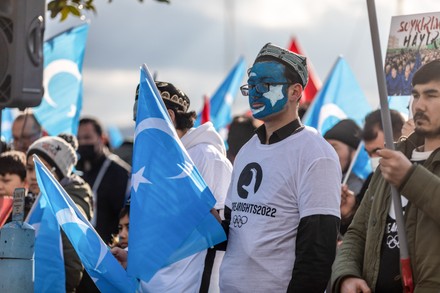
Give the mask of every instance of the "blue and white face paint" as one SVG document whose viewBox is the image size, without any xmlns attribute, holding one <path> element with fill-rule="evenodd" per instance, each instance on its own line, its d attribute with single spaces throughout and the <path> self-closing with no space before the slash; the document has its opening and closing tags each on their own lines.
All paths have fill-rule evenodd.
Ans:
<svg viewBox="0 0 440 293">
<path fill-rule="evenodd" d="M 285 65 L 272 61 L 267 62 L 259 62 L 254 64 L 249 73 L 248 83 L 251 89 L 249 91 L 249 103 L 252 114 L 255 118 L 260 119 L 281 111 L 287 103 L 287 96 L 288 80 L 284 77 Z M 258 84 L 270 84 L 273 83 L 286 83 L 284 84 L 268 85 L 268 91 L 261 93 L 256 86 Z"/>
</svg>

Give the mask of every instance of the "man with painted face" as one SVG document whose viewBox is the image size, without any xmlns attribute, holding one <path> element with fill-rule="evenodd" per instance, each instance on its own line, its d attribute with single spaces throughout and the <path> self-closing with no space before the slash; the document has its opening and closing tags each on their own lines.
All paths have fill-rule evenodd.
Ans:
<svg viewBox="0 0 440 293">
<path fill-rule="evenodd" d="M 229 234 L 226 252 L 220 271 L 220 287 L 222 292 L 324 292 L 330 276 L 331 265 L 335 256 L 337 236 L 340 220 L 340 193 L 341 171 L 338 158 L 334 150 L 315 129 L 303 126 L 298 116 L 298 107 L 301 96 L 308 79 L 306 58 L 269 43 L 260 51 L 253 65 L 248 71 L 248 84 L 241 87 L 242 94 L 249 97 L 249 104 L 254 117 L 265 123 L 256 130 L 255 135 L 241 148 L 234 162 L 234 169 L 226 203 L 229 210 L 225 214 L 230 215 Z"/>
</svg>

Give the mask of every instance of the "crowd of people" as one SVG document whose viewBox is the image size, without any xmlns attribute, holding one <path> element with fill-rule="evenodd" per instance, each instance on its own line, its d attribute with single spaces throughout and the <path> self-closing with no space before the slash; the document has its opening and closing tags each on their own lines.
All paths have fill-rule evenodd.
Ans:
<svg viewBox="0 0 440 293">
<path fill-rule="evenodd" d="M 248 97 L 251 115 L 235 117 L 230 126 L 227 146 L 210 121 L 195 128 L 196 113 L 190 110 L 190 98 L 172 82 L 156 80 L 156 85 L 180 140 L 216 199 L 216 203 L 210 212 L 222 225 L 227 235 L 227 241 L 160 269 L 149 282 L 140 281 L 140 292 L 403 292 L 396 218 L 390 187 L 398 189 L 403 209 L 414 287 L 414 292 L 440 292 L 440 258 L 436 252 L 440 241 L 439 199 L 436 193 L 440 184 L 440 60 L 425 62 L 412 75 L 411 89 L 413 118 L 406 122 L 398 111 L 390 110 L 395 149 L 386 149 L 380 109 L 367 114 L 363 128 L 350 119 L 341 120 L 324 134 L 301 123 L 300 101 L 308 80 L 307 61 L 304 57 L 268 42 L 258 53 L 248 73 L 247 83 L 240 88 L 243 95 Z M 52 137 L 47 134 L 29 110 L 17 116 L 12 126 L 13 143 L 3 146 L 0 156 L 0 199 L 12 198 L 15 188 L 26 188 L 25 213 L 29 212 L 40 192 L 31 155 L 37 155 L 63 187 L 81 211 L 87 217 L 123 267 L 127 266 L 129 247 L 131 157 L 123 160 L 109 147 L 104 128 L 95 117 L 82 117 L 76 136 L 64 133 Z M 99 292 L 66 236 L 62 233 L 67 292 Z M 361 146 L 370 156 L 373 172 L 366 178 L 359 178 L 350 168 Z M 2 200 L 0 212 L 10 215 L 12 201 Z M 0 218 L 0 225 L 12 219 Z"/>
</svg>

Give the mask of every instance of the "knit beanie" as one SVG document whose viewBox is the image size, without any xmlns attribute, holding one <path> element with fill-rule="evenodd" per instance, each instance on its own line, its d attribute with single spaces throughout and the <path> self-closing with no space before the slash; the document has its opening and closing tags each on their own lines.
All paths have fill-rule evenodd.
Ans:
<svg viewBox="0 0 440 293">
<path fill-rule="evenodd" d="M 77 156 L 75 151 L 71 145 L 63 139 L 59 137 L 49 136 L 45 136 L 35 141 L 29 148 L 27 154 L 27 158 L 32 155 L 35 154 L 42 158 L 53 167 L 55 168 L 55 171 L 60 180 L 65 177 L 69 177 L 71 175 L 73 168 L 77 162 Z"/>
<path fill-rule="evenodd" d="M 353 148 L 353 149 L 357 149 L 360 142 L 361 130 L 359 126 L 351 119 L 346 119 L 340 121 L 336 124 L 329 130 L 325 133 L 324 137 L 326 140 L 331 139 L 339 141 Z"/>
</svg>

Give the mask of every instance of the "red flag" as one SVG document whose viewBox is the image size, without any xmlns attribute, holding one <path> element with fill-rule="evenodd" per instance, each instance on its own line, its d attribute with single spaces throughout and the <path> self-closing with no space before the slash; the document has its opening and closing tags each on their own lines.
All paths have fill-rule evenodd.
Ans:
<svg viewBox="0 0 440 293">
<path fill-rule="evenodd" d="M 308 82 L 304 90 L 303 95 L 301 99 L 301 104 L 305 103 L 310 104 L 313 100 L 316 94 L 319 90 L 321 86 L 321 82 L 317 76 L 314 72 L 313 67 L 311 63 L 308 58 L 307 62 L 308 66 L 308 71 L 309 77 Z M 293 37 L 290 44 L 289 49 L 291 51 L 301 55 L 304 55 L 302 50 L 297 41 L 295 37 Z"/>
<path fill-rule="evenodd" d="M 209 97 L 205 95 L 204 98 L 204 105 L 202 111 L 201 120 L 201 124 L 205 124 L 203 123 L 210 121 L 210 101 Z"/>
<path fill-rule="evenodd" d="M 10 215 L 12 211 L 13 199 L 12 197 L 4 196 L 0 196 L 0 228 L 4 225 Z"/>
</svg>

